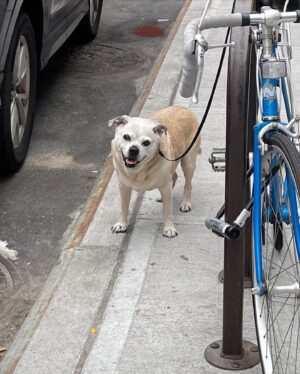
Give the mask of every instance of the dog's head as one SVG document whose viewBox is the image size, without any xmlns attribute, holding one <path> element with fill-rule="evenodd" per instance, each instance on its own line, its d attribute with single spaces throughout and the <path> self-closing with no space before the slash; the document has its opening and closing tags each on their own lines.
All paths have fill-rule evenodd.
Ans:
<svg viewBox="0 0 300 374">
<path fill-rule="evenodd" d="M 115 132 L 114 143 L 122 156 L 125 167 L 131 169 L 139 169 L 156 155 L 159 149 L 161 137 L 167 130 L 165 126 L 156 121 L 135 117 L 131 117 L 126 115 L 122 115 L 109 121 L 109 126 L 115 126 L 116 130 Z"/>
</svg>

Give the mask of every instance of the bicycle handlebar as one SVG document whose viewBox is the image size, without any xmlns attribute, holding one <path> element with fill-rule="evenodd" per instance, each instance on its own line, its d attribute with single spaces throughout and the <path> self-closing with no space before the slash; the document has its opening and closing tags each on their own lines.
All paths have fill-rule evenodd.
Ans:
<svg viewBox="0 0 300 374">
<path fill-rule="evenodd" d="M 203 71 L 204 61 L 204 54 L 207 49 L 207 44 L 201 33 L 202 30 L 214 28 L 244 26 L 264 24 L 264 26 L 275 27 L 284 22 L 291 22 L 300 23 L 300 9 L 292 12 L 280 12 L 277 10 L 265 7 L 262 13 L 253 14 L 249 13 L 235 13 L 227 15 L 209 16 L 204 17 L 204 18 L 199 26 L 200 18 L 192 20 L 186 27 L 184 31 L 184 55 L 182 77 L 180 88 L 180 95 L 186 98 L 193 96 L 193 102 L 198 103 L 198 92 Z"/>
<path fill-rule="evenodd" d="M 206 16 L 203 20 L 199 28 L 199 31 L 212 28 L 229 27 L 244 26 L 264 24 L 267 26 L 277 26 L 284 22 L 291 22 L 300 23 L 300 9 L 292 12 L 280 12 L 277 10 L 268 8 L 270 9 L 265 9 L 263 13 L 235 13 L 227 15 L 215 16 Z"/>
</svg>

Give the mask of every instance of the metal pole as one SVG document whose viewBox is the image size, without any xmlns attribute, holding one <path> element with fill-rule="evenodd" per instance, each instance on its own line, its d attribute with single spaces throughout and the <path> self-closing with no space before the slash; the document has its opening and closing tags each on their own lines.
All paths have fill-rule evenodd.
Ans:
<svg viewBox="0 0 300 374">
<path fill-rule="evenodd" d="M 249 76 L 248 99 L 248 107 L 247 114 L 248 112 L 247 125 L 247 155 L 249 152 L 253 152 L 253 127 L 256 122 L 257 118 L 256 82 L 256 57 L 255 48 L 254 44 L 250 44 L 249 47 Z M 245 231 L 245 261 L 244 284 L 244 288 L 252 288 L 252 220 L 250 219 L 246 222 Z M 247 182 L 246 196 L 247 202 L 250 198 L 250 186 Z M 247 163 L 247 168 L 249 168 L 249 163 Z"/>
<path fill-rule="evenodd" d="M 235 47 L 230 49 L 228 63 L 226 137 L 226 165 L 225 188 L 225 222 L 232 223 L 245 206 L 247 181 L 246 177 L 247 167 L 246 157 L 247 151 L 248 128 L 247 124 L 248 116 L 249 56 L 249 28 L 233 28 L 231 34 L 231 41 L 235 41 Z M 245 254 L 245 230 L 242 230 L 239 240 L 224 240 L 224 271 L 223 306 L 223 339 L 212 343 L 205 351 L 205 357 L 212 365 L 229 370 L 240 370 L 255 366 L 259 361 L 258 348 L 253 344 L 243 340 L 243 306 L 244 284 Z M 250 12 L 252 4 L 252 0 L 236 0 L 234 12 Z"/>
<path fill-rule="evenodd" d="M 228 75 L 227 98 L 226 152 L 225 200 L 225 222 L 233 222 L 242 210 L 245 205 L 246 197 L 246 185 L 245 181 L 246 171 L 246 132 L 247 128 L 246 123 L 246 100 L 245 96 L 248 88 L 247 75 L 247 65 L 241 64 L 236 65 L 237 58 L 241 56 L 247 48 L 247 37 L 245 41 L 243 29 L 233 28 L 230 41 L 234 41 L 238 47 L 230 51 L 228 65 Z M 243 300 L 243 285 L 245 254 L 245 237 L 243 229 L 239 239 L 233 241 L 225 240 L 224 251 L 224 283 L 223 316 L 223 354 L 225 357 L 230 356 L 234 356 L 241 359 L 243 355 L 242 340 Z"/>
</svg>

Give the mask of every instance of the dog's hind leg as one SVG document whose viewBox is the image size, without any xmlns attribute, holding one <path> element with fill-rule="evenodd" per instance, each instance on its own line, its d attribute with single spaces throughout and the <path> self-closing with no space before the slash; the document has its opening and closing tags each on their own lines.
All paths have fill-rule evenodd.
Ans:
<svg viewBox="0 0 300 374">
<path fill-rule="evenodd" d="M 184 193 L 182 202 L 180 207 L 180 211 L 184 212 L 188 212 L 191 211 L 191 200 L 192 184 L 192 180 L 193 176 L 196 166 L 196 159 L 199 147 L 195 148 L 194 148 L 182 159 L 181 164 L 185 178 Z"/>
</svg>

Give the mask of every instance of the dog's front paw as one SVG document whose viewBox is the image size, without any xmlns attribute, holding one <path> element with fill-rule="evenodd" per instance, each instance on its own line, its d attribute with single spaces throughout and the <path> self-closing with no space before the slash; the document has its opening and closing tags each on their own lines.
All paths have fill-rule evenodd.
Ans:
<svg viewBox="0 0 300 374">
<path fill-rule="evenodd" d="M 111 227 L 111 231 L 114 233 L 125 233 L 127 230 L 127 224 L 120 222 L 118 222 Z"/>
<path fill-rule="evenodd" d="M 178 235 L 177 231 L 176 230 L 173 226 L 167 226 L 169 227 L 164 227 L 163 232 L 163 236 L 170 238 L 172 238 Z"/>
<path fill-rule="evenodd" d="M 191 203 L 189 202 L 182 202 L 182 203 L 180 207 L 180 211 L 183 212 L 187 212 L 191 211 Z"/>
</svg>

